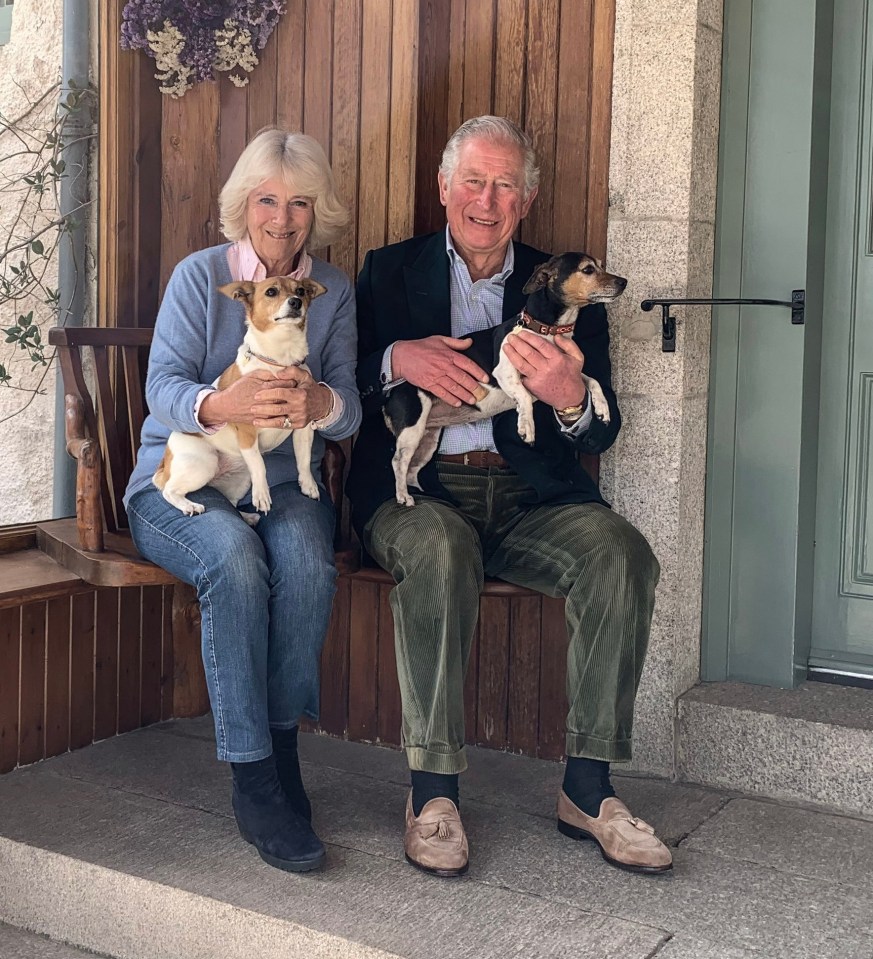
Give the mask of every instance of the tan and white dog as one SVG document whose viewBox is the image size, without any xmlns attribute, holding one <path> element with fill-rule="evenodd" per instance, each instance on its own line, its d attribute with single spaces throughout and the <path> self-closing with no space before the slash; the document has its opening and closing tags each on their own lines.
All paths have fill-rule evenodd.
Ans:
<svg viewBox="0 0 873 959">
<path fill-rule="evenodd" d="M 268 513 L 272 503 L 262 454 L 278 447 L 291 432 L 301 491 L 310 498 L 319 499 L 319 491 L 311 471 L 312 429 L 259 428 L 248 424 L 229 423 L 213 434 L 191 434 L 175 431 L 170 434 L 164 456 L 152 479 L 168 502 L 187 515 L 203 513 L 204 506 L 187 498 L 188 493 L 207 485 L 219 490 L 235 506 L 251 486 L 253 506 L 262 513 Z M 244 303 L 247 330 L 235 362 L 223 372 L 214 385 L 223 390 L 244 375 L 260 369 L 272 370 L 293 366 L 308 368 L 304 362 L 307 356 L 306 319 L 309 305 L 314 298 L 326 292 L 326 287 L 314 280 L 279 277 L 258 282 L 240 281 L 220 287 L 220 293 Z M 259 514 L 240 512 L 244 519 L 252 525 L 258 522 Z"/>
</svg>

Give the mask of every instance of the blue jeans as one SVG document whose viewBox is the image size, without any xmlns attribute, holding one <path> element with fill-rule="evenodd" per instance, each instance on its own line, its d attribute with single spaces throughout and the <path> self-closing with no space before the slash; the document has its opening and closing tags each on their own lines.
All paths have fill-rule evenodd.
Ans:
<svg viewBox="0 0 873 959">
<path fill-rule="evenodd" d="M 318 717 L 320 655 L 332 608 L 336 575 L 332 541 L 335 518 L 333 507 L 325 497 L 316 502 L 301 494 L 295 482 L 272 487 L 272 510 L 251 528 L 222 494 L 208 486 L 189 495 L 207 508 L 203 514 L 187 517 L 165 501 L 157 488 L 142 490 L 131 498 L 127 510 L 133 540 L 140 554 L 195 588 L 200 602 L 202 622 L 202 656 L 215 725 L 218 759 L 244 763 L 265 758 L 272 753 L 270 729 L 294 727 L 302 714 Z"/>
</svg>

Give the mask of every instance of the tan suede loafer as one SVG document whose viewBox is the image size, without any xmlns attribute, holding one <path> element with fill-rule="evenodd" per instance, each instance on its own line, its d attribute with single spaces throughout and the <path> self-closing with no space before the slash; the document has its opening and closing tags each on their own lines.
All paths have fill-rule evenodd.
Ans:
<svg viewBox="0 0 873 959">
<path fill-rule="evenodd" d="M 406 828 L 404 840 L 405 857 L 411 864 L 424 871 L 443 877 L 457 876 L 466 872 L 468 867 L 468 843 L 458 810 L 454 803 L 446 798 L 435 798 L 426 803 L 418 817 L 414 816 L 410 792 L 406 808 Z"/>
<path fill-rule="evenodd" d="M 570 801 L 562 789 L 559 794 L 557 806 L 558 828 L 561 833 L 573 839 L 594 839 L 599 845 L 603 858 L 612 865 L 628 871 L 644 873 L 660 873 L 672 869 L 672 856 L 669 849 L 655 836 L 653 827 L 632 815 L 626 806 L 619 799 L 611 797 L 602 801 L 597 819 L 590 817 Z"/>
</svg>

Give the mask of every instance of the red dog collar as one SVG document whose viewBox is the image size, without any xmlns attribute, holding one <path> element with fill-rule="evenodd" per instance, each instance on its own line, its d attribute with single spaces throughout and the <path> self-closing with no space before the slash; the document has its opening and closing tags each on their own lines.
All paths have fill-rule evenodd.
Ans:
<svg viewBox="0 0 873 959">
<path fill-rule="evenodd" d="M 533 318 L 523 309 L 520 315 L 518 324 L 539 334 L 553 336 L 572 332 L 575 324 L 553 325 L 549 325 L 541 323 Z"/>
</svg>

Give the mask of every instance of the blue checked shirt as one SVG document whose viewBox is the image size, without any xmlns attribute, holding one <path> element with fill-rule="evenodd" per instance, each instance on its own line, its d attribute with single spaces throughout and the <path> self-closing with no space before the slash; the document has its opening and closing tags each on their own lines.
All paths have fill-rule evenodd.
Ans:
<svg viewBox="0 0 873 959">
<path fill-rule="evenodd" d="M 446 233 L 446 247 L 450 265 L 451 336 L 462 338 L 473 332 L 494 327 L 501 323 L 505 282 L 514 269 L 514 247 L 509 243 L 501 271 L 490 278 L 472 281 L 467 265 L 455 248 L 447 226 Z M 479 450 L 496 451 L 493 438 L 492 422 L 490 418 L 471 423 L 446 427 L 443 431 L 438 452 L 453 454 Z M 589 401 L 583 414 L 577 422 L 568 427 L 561 424 L 562 431 L 572 436 L 578 436 L 588 428 L 591 420 L 591 405 Z M 392 345 L 386 350 L 382 364 L 382 376 L 386 392 L 403 380 L 392 380 L 391 365 Z"/>
</svg>

